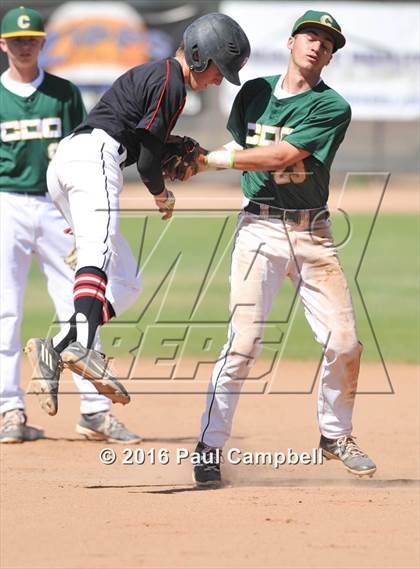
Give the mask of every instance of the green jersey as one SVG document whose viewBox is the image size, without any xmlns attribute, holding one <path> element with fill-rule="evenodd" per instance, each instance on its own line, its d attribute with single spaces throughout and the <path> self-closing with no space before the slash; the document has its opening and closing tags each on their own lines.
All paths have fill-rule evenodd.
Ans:
<svg viewBox="0 0 420 569">
<path fill-rule="evenodd" d="M 0 157 L 0 191 L 39 194 L 47 192 L 46 179 L 46 170 L 60 140 L 71 132 L 86 116 L 79 89 L 67 80 L 45 73 L 44 79 L 35 92 L 30 97 L 23 97 L 11 92 L 0 81 L 0 118 L 1 134 Z"/>
<path fill-rule="evenodd" d="M 289 209 L 310 209 L 324 206 L 328 199 L 330 170 L 333 159 L 344 137 L 351 119 L 351 110 L 349 104 L 336 92 L 321 81 L 312 90 L 280 99 L 274 96 L 274 91 L 280 75 L 251 80 L 243 85 L 234 102 L 227 126 L 235 141 L 245 148 L 274 144 L 284 140 L 296 147 L 309 151 L 311 155 L 282 171 L 274 172 L 263 171 L 257 172 L 243 172 L 241 182 L 242 190 L 246 198 L 277 207 Z"/>
</svg>

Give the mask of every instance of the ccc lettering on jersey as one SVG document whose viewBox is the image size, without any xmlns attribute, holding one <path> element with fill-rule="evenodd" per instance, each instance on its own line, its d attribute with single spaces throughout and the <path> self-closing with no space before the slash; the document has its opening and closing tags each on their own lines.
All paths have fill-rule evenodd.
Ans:
<svg viewBox="0 0 420 569">
<path fill-rule="evenodd" d="M 293 132 L 293 128 L 282 126 L 267 125 L 258 123 L 248 123 L 247 130 L 246 144 L 253 146 L 267 146 L 281 142 L 285 136 Z M 301 183 L 305 181 L 306 175 L 305 166 L 303 160 L 301 160 L 288 167 L 283 171 L 271 172 L 272 176 L 275 183 L 279 185 L 287 184 L 291 182 L 296 183 Z"/>
<path fill-rule="evenodd" d="M 49 117 L 47 118 L 23 119 L 21 120 L 7 121 L 0 123 L 1 129 L 1 140 L 4 142 L 24 141 L 38 139 L 54 139 L 62 137 L 62 122 L 60 117 Z"/>
<path fill-rule="evenodd" d="M 287 135 L 291 133 L 294 129 L 283 126 L 276 126 L 257 123 L 248 123 L 246 143 L 253 146 L 266 146 L 278 143 Z"/>
</svg>

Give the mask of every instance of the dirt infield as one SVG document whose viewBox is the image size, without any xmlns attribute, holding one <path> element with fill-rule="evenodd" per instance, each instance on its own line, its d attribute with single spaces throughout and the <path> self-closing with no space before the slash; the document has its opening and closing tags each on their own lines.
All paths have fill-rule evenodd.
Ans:
<svg viewBox="0 0 420 569">
<path fill-rule="evenodd" d="M 62 378 L 59 414 L 49 418 L 40 409 L 34 396 L 27 396 L 29 423 L 45 428 L 46 439 L 20 445 L 1 445 L 0 488 L 0 565 L 1 569 L 216 568 L 271 568 L 412 569 L 420 567 L 419 544 L 420 433 L 418 367 L 388 363 L 390 385 L 380 364 L 363 364 L 354 418 L 355 433 L 379 467 L 374 479 L 362 480 L 352 477 L 337 461 L 318 465 L 268 465 L 224 464 L 225 487 L 217 490 L 197 491 L 191 482 L 191 464 L 185 459 L 177 463 L 177 453 L 194 450 L 209 369 L 203 367 L 196 381 L 164 382 L 158 380 L 126 385 L 134 394 L 129 407 L 114 406 L 116 416 L 145 438 L 141 444 L 130 446 L 85 441 L 73 431 L 79 415 L 79 398 L 67 373 Z M 226 448 L 255 453 L 311 452 L 317 447 L 316 392 L 309 393 L 317 362 L 281 362 L 272 385 L 289 393 L 258 393 L 258 387 L 243 392 L 236 417 L 233 436 Z M 241 191 L 233 186 L 213 186 L 193 184 L 176 187 L 177 209 L 240 209 Z M 351 189 L 342 194 L 338 183 L 332 193 L 329 207 L 356 213 L 377 211 L 382 186 L 375 182 L 364 189 Z M 418 181 L 400 185 L 393 178 L 383 198 L 381 212 L 396 213 L 419 211 Z M 154 209 L 153 201 L 142 186 L 131 183 L 121 197 L 122 208 Z M 100 451 L 106 447 L 116 452 L 116 462 L 110 466 L 100 463 Z M 141 362 L 141 377 L 153 377 L 153 362 Z M 119 361 L 116 368 L 123 371 L 129 362 Z M 28 378 L 29 370 L 25 361 L 22 376 Z"/>
<path fill-rule="evenodd" d="M 419 568 L 419 397 L 418 370 L 413 366 L 390 364 L 389 371 L 395 393 L 359 395 L 354 416 L 355 431 L 364 447 L 379 464 L 374 479 L 362 480 L 352 478 L 337 461 L 319 465 L 273 466 L 224 464 L 226 487 L 217 490 L 195 491 L 191 482 L 191 467 L 187 460 L 176 465 L 176 449 L 193 448 L 204 400 L 204 395 L 166 394 L 135 395 L 130 406 L 114 408 L 116 415 L 144 437 L 144 443 L 131 447 L 140 459 L 141 449 L 150 452 L 143 465 L 123 464 L 124 446 L 82 441 L 73 431 L 78 417 L 78 395 L 61 395 L 58 416 L 50 418 L 43 414 L 33 396 L 27 396 L 27 409 L 31 424 L 43 425 L 48 438 L 36 442 L 1 446 L 1 567 L 41 569 L 228 567 L 305 568 Z M 255 395 L 243 394 L 238 410 L 233 437 L 228 448 L 263 452 L 312 451 L 318 440 L 315 410 L 316 394 Z M 375 364 L 365 364 L 363 376 L 382 392 L 383 370 Z M 116 464 L 106 466 L 100 463 L 99 451 L 106 446 L 117 453 Z M 309 365 L 296 362 L 282 368 L 284 374 L 298 374 Z M 169 458 L 168 464 L 152 464 L 151 448 Z M 64 376 L 63 386 L 67 389 L 69 382 Z"/>
</svg>

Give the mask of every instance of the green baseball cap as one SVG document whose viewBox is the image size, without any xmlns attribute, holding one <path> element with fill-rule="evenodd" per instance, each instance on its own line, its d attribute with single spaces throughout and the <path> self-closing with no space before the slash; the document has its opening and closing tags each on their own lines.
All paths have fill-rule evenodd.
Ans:
<svg viewBox="0 0 420 569">
<path fill-rule="evenodd" d="M 44 25 L 42 17 L 37 11 L 20 6 L 21 7 L 10 10 L 4 16 L 1 23 L 1 37 L 5 38 L 25 36 L 45 36 Z"/>
<path fill-rule="evenodd" d="M 341 27 L 331 14 L 312 10 L 309 10 L 296 20 L 291 33 L 292 36 L 306 28 L 318 28 L 328 33 L 333 37 L 334 43 L 334 47 L 333 52 L 334 52 L 343 47 L 346 42 L 345 38 L 341 31 Z"/>
</svg>

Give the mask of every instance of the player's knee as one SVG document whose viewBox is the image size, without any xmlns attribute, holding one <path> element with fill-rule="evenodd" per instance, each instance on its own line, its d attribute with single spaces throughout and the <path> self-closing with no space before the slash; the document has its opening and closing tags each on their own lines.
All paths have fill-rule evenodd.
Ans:
<svg viewBox="0 0 420 569">
<path fill-rule="evenodd" d="M 261 338 L 239 334 L 235 334 L 231 345 L 229 350 L 230 354 L 241 355 L 250 358 L 255 359 L 260 353 L 262 349 Z"/>
<path fill-rule="evenodd" d="M 363 345 L 358 341 L 349 344 L 340 346 L 340 347 L 332 351 L 333 359 L 343 367 L 343 371 L 346 376 L 351 377 L 357 377 L 359 371 L 361 355 L 363 350 Z"/>
<path fill-rule="evenodd" d="M 348 345 L 347 345 L 340 350 L 340 353 L 342 357 L 348 360 L 360 360 L 363 349 L 363 344 L 359 341 L 357 341 Z"/>
</svg>

